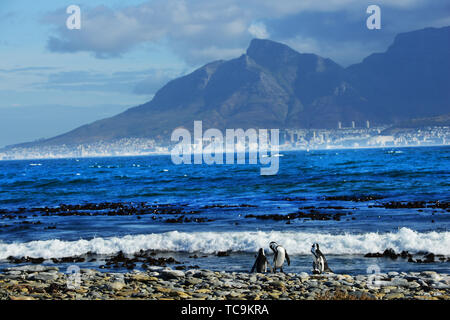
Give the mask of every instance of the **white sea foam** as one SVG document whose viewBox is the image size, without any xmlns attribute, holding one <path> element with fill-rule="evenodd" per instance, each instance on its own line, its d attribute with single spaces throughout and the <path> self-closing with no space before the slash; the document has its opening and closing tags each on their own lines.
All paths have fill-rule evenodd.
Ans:
<svg viewBox="0 0 450 320">
<path fill-rule="evenodd" d="M 121 251 L 129 253 L 150 249 L 169 251 L 198 252 L 210 253 L 228 250 L 250 252 L 256 252 L 260 247 L 267 248 L 269 241 L 276 241 L 284 246 L 290 254 L 310 254 L 311 245 L 315 242 L 319 243 L 322 251 L 327 254 L 360 254 L 383 251 L 387 248 L 392 248 L 398 252 L 406 249 L 411 252 L 428 251 L 438 254 L 450 255 L 450 232 L 436 232 L 420 233 L 407 228 L 402 228 L 396 233 L 374 233 L 335 235 L 330 234 L 274 231 L 268 232 L 195 232 L 189 233 L 173 231 L 165 233 L 106 238 L 97 238 L 89 240 L 67 241 L 56 240 L 38 241 L 23 243 L 0 243 L 0 259 L 4 259 L 10 256 L 22 256 L 54 258 L 83 254 L 89 252 L 94 252 L 100 254 L 111 254 Z"/>
</svg>

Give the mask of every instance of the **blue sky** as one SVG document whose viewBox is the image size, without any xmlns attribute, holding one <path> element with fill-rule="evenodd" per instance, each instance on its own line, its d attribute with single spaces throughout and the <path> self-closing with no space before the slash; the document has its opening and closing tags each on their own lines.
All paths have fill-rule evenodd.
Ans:
<svg viewBox="0 0 450 320">
<path fill-rule="evenodd" d="M 315 53 L 332 59 L 344 66 L 359 62 L 368 54 L 378 51 L 385 51 L 397 33 L 428 27 L 450 26 L 450 3 L 446 0 L 396 0 L 372 1 L 350 0 L 220 0 L 154 0 L 150 1 L 86 0 L 82 1 L 48 0 L 37 1 L 21 0 L 1 0 L 0 5 L 0 108 L 32 108 L 45 114 L 45 106 L 82 107 L 89 113 L 97 107 L 114 106 L 111 112 L 143 103 L 151 99 L 155 91 L 171 79 L 187 73 L 212 60 L 233 58 L 243 53 L 253 37 L 262 37 L 286 43 L 298 51 Z M 382 14 L 382 30 L 367 30 L 365 22 L 367 16 L 366 9 L 369 4 L 379 4 Z M 72 3 L 81 6 L 82 30 L 68 30 L 64 24 L 68 16 L 64 10 Z M 0 145 L 18 142 L 14 134 L 0 129 Z M 38 125 L 25 128 L 30 134 L 20 139 L 41 138 Z"/>
</svg>

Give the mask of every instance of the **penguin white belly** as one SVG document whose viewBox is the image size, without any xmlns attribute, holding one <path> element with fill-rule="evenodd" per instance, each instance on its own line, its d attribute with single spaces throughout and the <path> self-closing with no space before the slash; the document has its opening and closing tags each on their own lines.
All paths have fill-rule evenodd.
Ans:
<svg viewBox="0 0 450 320">
<path fill-rule="evenodd" d="M 323 257 L 319 257 L 318 262 L 320 272 L 324 272 L 324 270 L 325 266 Z"/>
<path fill-rule="evenodd" d="M 275 262 L 275 267 L 278 268 L 282 266 L 284 262 L 285 258 L 285 249 L 281 247 L 278 247 L 277 250 L 277 256 Z"/>
</svg>

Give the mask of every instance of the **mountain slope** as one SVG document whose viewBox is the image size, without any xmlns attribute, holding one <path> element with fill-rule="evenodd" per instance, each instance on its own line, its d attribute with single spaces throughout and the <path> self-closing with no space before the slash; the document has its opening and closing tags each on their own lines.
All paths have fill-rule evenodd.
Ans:
<svg viewBox="0 0 450 320">
<path fill-rule="evenodd" d="M 387 119 L 393 121 L 420 117 L 435 116 L 448 112 L 450 108 L 450 26 L 438 29 L 431 28 L 400 34 L 395 38 L 394 42 L 385 53 L 372 54 L 361 63 L 349 67 L 347 71 L 349 82 L 353 83 L 357 90 L 370 101 L 370 108 L 378 110 L 377 115 L 384 114 Z"/>
</svg>

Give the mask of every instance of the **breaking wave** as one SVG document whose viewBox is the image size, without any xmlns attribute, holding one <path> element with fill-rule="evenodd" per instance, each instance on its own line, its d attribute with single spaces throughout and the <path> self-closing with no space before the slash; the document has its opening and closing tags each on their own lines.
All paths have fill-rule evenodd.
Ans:
<svg viewBox="0 0 450 320">
<path fill-rule="evenodd" d="M 163 251 L 182 252 L 196 252 L 211 253 L 228 250 L 246 252 L 256 252 L 260 247 L 267 248 L 270 241 L 276 241 L 284 246 L 291 255 L 310 254 L 311 245 L 315 242 L 319 243 L 322 251 L 326 254 L 360 254 L 383 251 L 387 248 L 392 248 L 398 252 L 404 250 L 411 252 L 428 251 L 437 254 L 450 255 L 450 232 L 436 232 L 420 233 L 407 228 L 400 228 L 398 232 L 388 233 L 345 234 L 339 235 L 314 233 L 288 232 L 273 231 L 269 232 L 258 231 L 254 232 L 197 232 L 189 233 L 176 231 L 156 234 L 136 235 L 130 235 L 122 237 L 96 238 L 89 240 L 66 241 L 58 240 L 34 241 L 23 243 L 0 243 L 0 259 L 5 259 L 9 256 L 22 257 L 20 256 L 55 258 L 79 255 L 91 252 L 99 254 L 112 254 L 122 251 L 126 253 L 133 253 L 142 249 L 146 250 L 150 249 Z"/>
</svg>

